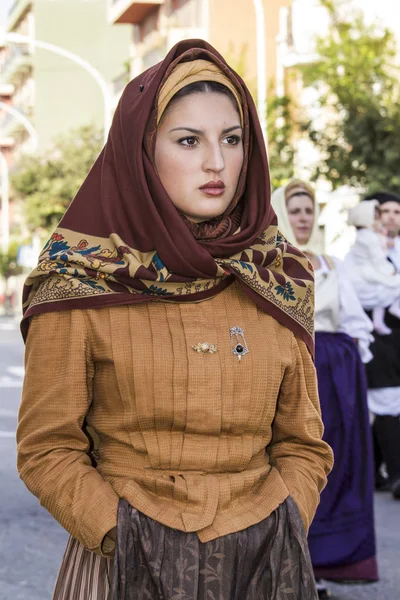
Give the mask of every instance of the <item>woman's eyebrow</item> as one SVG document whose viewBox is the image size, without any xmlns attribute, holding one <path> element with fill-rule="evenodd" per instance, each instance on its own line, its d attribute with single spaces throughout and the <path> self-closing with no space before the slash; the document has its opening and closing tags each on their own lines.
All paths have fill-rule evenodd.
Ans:
<svg viewBox="0 0 400 600">
<path fill-rule="evenodd" d="M 204 134 L 204 131 L 185 126 L 182 126 L 171 129 L 168 133 L 181 130 L 188 131 L 191 133 L 198 134 L 196 135 Z M 241 129 L 243 128 L 239 125 L 235 125 L 233 126 L 223 130 L 222 133 L 225 134 L 237 129 Z"/>
<path fill-rule="evenodd" d="M 205 133 L 201 130 L 183 126 L 181 127 L 177 127 L 170 130 L 169 131 L 168 133 L 175 131 L 182 130 L 188 131 L 192 133 L 199 134 Z"/>
<path fill-rule="evenodd" d="M 226 134 L 227 133 L 228 133 L 237 129 L 241 129 L 243 128 L 239 125 L 236 125 L 229 128 L 225 129 L 224 129 L 222 133 Z"/>
</svg>

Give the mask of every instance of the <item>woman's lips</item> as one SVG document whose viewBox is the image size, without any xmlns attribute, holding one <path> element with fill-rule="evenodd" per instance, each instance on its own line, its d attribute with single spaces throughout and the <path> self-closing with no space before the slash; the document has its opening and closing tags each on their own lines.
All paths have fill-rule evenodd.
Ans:
<svg viewBox="0 0 400 600">
<path fill-rule="evenodd" d="M 200 188 L 201 191 L 208 195 L 213 196 L 219 196 L 223 194 L 225 190 L 225 188 L 214 188 L 210 187 L 212 188 Z"/>
<path fill-rule="evenodd" d="M 225 184 L 221 181 L 210 181 L 199 188 L 201 191 L 208 195 L 213 196 L 219 196 L 223 194 L 225 190 Z"/>
</svg>

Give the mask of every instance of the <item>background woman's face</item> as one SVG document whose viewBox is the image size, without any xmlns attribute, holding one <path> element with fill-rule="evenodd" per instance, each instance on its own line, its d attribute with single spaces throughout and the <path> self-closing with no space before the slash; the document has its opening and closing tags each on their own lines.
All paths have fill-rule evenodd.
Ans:
<svg viewBox="0 0 400 600">
<path fill-rule="evenodd" d="M 231 100 L 223 94 L 213 93 L 195 93 L 177 100 L 165 114 L 158 128 L 155 150 L 155 166 L 161 181 L 171 200 L 178 210 L 193 222 L 200 222 L 220 216 L 227 209 L 234 197 L 243 163 L 243 150 L 242 131 L 239 114 Z"/>
<path fill-rule="evenodd" d="M 305 195 L 292 196 L 286 203 L 289 221 L 296 238 L 296 242 L 303 245 L 307 243 L 311 235 L 314 223 L 314 203 L 309 196 Z"/>
</svg>

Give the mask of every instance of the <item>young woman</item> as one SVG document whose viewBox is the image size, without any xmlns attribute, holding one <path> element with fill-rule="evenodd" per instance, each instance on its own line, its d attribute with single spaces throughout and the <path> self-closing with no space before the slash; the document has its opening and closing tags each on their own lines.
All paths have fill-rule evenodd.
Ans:
<svg viewBox="0 0 400 600">
<path fill-rule="evenodd" d="M 255 107 L 246 86 L 213 48 L 201 40 L 180 42 L 162 62 L 130 82 L 121 98 L 105 148 L 40 257 L 39 265 L 25 284 L 26 375 L 18 432 L 18 463 L 21 479 L 71 535 L 53 596 L 58 600 L 173 598 L 191 599 L 217 598 L 245 600 L 280 599 L 314 600 L 317 595 L 305 536 L 333 461 L 331 451 L 323 439 L 313 360 L 313 277 L 306 256 L 280 238 L 270 203 L 267 157 Z"/>
<path fill-rule="evenodd" d="M 373 512 L 372 456 L 364 368 L 362 361 L 367 362 L 372 358 L 369 348 L 372 324 L 366 316 L 354 290 L 341 265 L 330 257 L 323 254 L 318 228 L 318 207 L 313 189 L 303 181 L 293 180 L 286 186 L 275 191 L 272 196 L 272 204 L 278 218 L 279 229 L 288 240 L 294 242 L 306 253 L 313 265 L 316 285 L 315 317 L 316 343 L 315 355 L 322 415 L 325 429 L 324 438 L 332 447 L 335 455 L 335 465 L 330 475 L 308 537 L 311 555 L 316 577 L 339 581 L 375 581 L 377 577 Z M 329 597 L 325 586 L 319 582 L 320 598 Z"/>
</svg>

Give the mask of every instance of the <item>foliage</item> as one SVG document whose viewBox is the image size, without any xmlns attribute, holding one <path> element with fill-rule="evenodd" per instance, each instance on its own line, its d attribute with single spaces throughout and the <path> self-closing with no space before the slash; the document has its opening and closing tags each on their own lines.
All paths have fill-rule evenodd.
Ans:
<svg viewBox="0 0 400 600">
<path fill-rule="evenodd" d="M 268 131 L 268 149 L 271 180 L 271 185 L 273 190 L 287 183 L 294 175 L 294 161 L 295 151 L 292 143 L 293 135 L 294 123 L 292 115 L 292 104 L 291 99 L 287 96 L 280 97 L 272 94 L 272 85 L 268 97 L 267 127 Z"/>
<path fill-rule="evenodd" d="M 7 252 L 0 252 L 0 277 L 7 279 L 12 276 L 22 273 L 22 268 L 17 264 L 17 260 L 19 244 L 16 242 L 12 242 L 9 247 Z"/>
<path fill-rule="evenodd" d="M 294 125 L 292 114 L 292 104 L 291 99 L 287 96 L 280 97 L 275 94 L 274 89 L 274 83 L 272 80 L 268 88 L 267 102 L 267 114 L 268 148 L 271 183 L 272 189 L 279 187 L 285 183 L 294 176 L 294 148 L 292 144 Z M 233 45 L 230 44 L 226 56 L 227 62 L 244 80 L 248 88 L 254 99 L 256 98 L 257 88 L 257 84 L 256 80 L 250 80 L 247 74 L 247 44 L 243 44 L 240 49 L 239 53 L 235 53 Z"/>
<path fill-rule="evenodd" d="M 317 126 L 312 122 L 303 123 L 304 130 L 321 155 L 321 163 L 316 167 L 313 178 L 324 176 L 335 188 L 346 183 L 373 192 L 380 188 L 400 192 L 400 171 L 399 167 L 400 149 L 400 94 L 399 71 L 395 64 L 396 48 L 393 33 L 376 25 L 367 25 L 362 15 L 355 13 L 345 16 L 341 8 L 344 3 L 337 0 L 320 0 L 330 14 L 332 24 L 329 35 L 317 38 L 316 47 L 320 60 L 304 66 L 302 70 L 305 84 L 314 86 L 320 93 L 319 106 L 321 113 L 330 115 L 329 123 Z"/>
<path fill-rule="evenodd" d="M 62 137 L 58 138 L 50 148 L 37 156 L 25 158 L 18 170 L 12 177 L 12 184 L 15 194 L 24 201 L 26 222 L 28 227 L 31 231 L 42 229 L 49 231 L 55 227 L 82 183 L 97 157 L 102 146 L 102 133 L 91 126 L 85 126 Z"/>
</svg>

